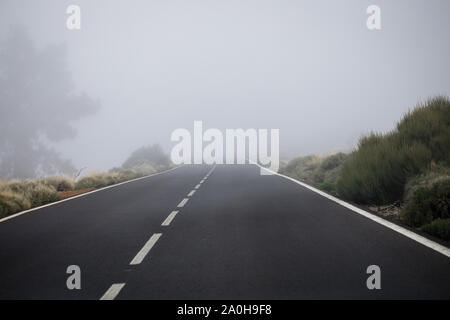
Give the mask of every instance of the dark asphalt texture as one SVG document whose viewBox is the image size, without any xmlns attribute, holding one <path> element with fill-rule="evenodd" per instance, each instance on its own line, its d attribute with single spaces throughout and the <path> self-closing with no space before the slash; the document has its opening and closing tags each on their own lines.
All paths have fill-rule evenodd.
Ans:
<svg viewBox="0 0 450 320">
<path fill-rule="evenodd" d="M 126 283 L 116 299 L 450 299 L 450 259 L 443 255 L 280 176 L 260 175 L 260 169 L 254 165 L 218 165 L 183 208 L 177 208 L 178 203 L 194 188 L 212 167 L 204 165 L 187 165 L 165 173 L 125 184 L 34 211 L 0 223 L 0 299 L 99 299 L 113 283 Z M 381 290 L 368 290 L 366 286 L 366 267 L 376 264 L 381 267 Z M 130 262 L 154 233 L 163 233 L 141 264 L 131 266 Z M 78 265 L 81 269 L 81 290 L 68 290 L 66 285 L 68 265 Z M 169 226 L 160 226 L 172 210 L 180 211 Z"/>
</svg>

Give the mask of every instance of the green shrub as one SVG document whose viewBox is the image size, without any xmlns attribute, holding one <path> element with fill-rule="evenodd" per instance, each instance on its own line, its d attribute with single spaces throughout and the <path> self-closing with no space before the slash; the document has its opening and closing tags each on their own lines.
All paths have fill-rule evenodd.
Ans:
<svg viewBox="0 0 450 320">
<path fill-rule="evenodd" d="M 328 182 L 324 182 L 318 186 L 319 188 L 320 189 L 329 193 L 333 195 L 336 195 L 336 185 L 332 183 Z"/>
<path fill-rule="evenodd" d="M 341 152 L 340 153 L 334 154 L 324 158 L 320 166 L 321 170 L 328 171 L 338 167 L 342 165 L 342 163 L 346 160 L 347 156 L 347 155 Z"/>
<path fill-rule="evenodd" d="M 435 162 L 445 161 L 447 165 L 450 164 L 450 101 L 447 97 L 439 96 L 429 100 L 424 104 L 420 104 L 411 111 L 409 111 L 397 125 L 397 131 L 398 139 L 402 141 L 416 141 L 426 146 L 431 152 Z"/>
<path fill-rule="evenodd" d="M 444 97 L 438 97 L 428 101 L 425 105 L 420 105 L 405 115 L 397 125 L 395 130 L 385 135 L 372 133 L 360 139 L 357 150 L 352 153 L 342 167 L 341 175 L 337 184 L 337 193 L 345 199 L 364 204 L 375 204 L 379 205 L 391 203 L 402 199 L 405 185 L 410 178 L 429 169 L 433 161 L 437 163 L 442 162 L 448 163 L 450 156 L 450 101 Z"/>
<path fill-rule="evenodd" d="M 430 169 L 424 172 L 409 179 L 405 186 L 405 191 L 404 193 L 406 198 L 415 190 L 420 187 L 430 187 L 434 184 L 438 182 L 450 179 L 450 167 L 440 164 L 435 164 L 433 161 L 430 166 Z"/>
<path fill-rule="evenodd" d="M 446 219 L 450 218 L 450 179 L 446 179 L 435 183 L 428 187 L 421 186 L 411 191 L 406 200 L 405 208 L 402 211 L 402 220 L 407 224 L 416 227 L 431 223 L 434 219 Z"/>
<path fill-rule="evenodd" d="M 450 219 L 437 219 L 432 222 L 421 227 L 421 230 L 429 234 L 445 240 L 450 242 Z"/>
<path fill-rule="evenodd" d="M 342 168 L 340 178 L 338 182 L 338 191 L 339 195 L 346 199 L 359 203 L 368 204 L 382 204 L 391 203 L 402 198 L 404 187 L 408 178 L 417 173 L 431 161 L 431 155 L 425 146 L 420 144 L 406 145 L 398 145 L 394 141 L 393 135 L 383 136 L 373 134 L 361 140 L 357 151 L 352 154 Z"/>
</svg>

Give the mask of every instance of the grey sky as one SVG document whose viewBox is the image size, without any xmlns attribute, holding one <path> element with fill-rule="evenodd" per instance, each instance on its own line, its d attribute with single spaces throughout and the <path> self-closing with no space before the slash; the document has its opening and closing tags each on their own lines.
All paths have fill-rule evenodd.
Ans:
<svg viewBox="0 0 450 320">
<path fill-rule="evenodd" d="M 280 128 L 280 154 L 289 156 L 351 149 L 355 145 L 359 136 L 371 130 L 384 131 L 391 129 L 402 114 L 419 101 L 436 94 L 450 95 L 450 18 L 450 1 L 379 1 L 324 1 L 168 0 L 127 1 L 123 0 L 19 1 L 0 0 L 0 39 L 6 36 L 10 25 L 26 25 L 38 47 L 53 43 L 66 43 L 69 67 L 77 88 L 100 100 L 102 107 L 99 112 L 77 123 L 78 133 L 77 138 L 59 143 L 56 147 L 76 165 L 104 169 L 121 164 L 131 151 L 145 144 L 160 143 L 168 152 L 171 148 L 170 133 L 178 127 L 192 128 L 194 120 L 203 120 L 205 128 Z M 82 28 L 78 31 L 66 30 L 66 8 L 70 3 L 81 6 Z M 366 27 L 366 9 L 371 3 L 381 7 L 382 31 L 369 31 Z"/>
</svg>

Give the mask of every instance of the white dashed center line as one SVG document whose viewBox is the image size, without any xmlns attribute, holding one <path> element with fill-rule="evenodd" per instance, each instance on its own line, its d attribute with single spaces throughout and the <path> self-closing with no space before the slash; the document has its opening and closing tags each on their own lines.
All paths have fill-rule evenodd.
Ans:
<svg viewBox="0 0 450 320">
<path fill-rule="evenodd" d="M 140 264 L 143 260 L 147 254 L 149 252 L 160 237 L 163 234 L 159 233 L 154 233 L 144 246 L 133 259 L 130 263 L 130 265 L 133 265 Z"/>
<path fill-rule="evenodd" d="M 112 285 L 100 299 L 101 300 L 114 300 L 121 290 L 125 285 L 125 283 L 117 283 Z"/>
<path fill-rule="evenodd" d="M 130 263 L 130 265 L 135 265 L 140 264 L 158 240 L 161 237 L 162 233 L 154 233 L 150 238 L 145 244 L 142 248 L 133 259 Z M 101 300 L 114 300 L 120 292 L 125 285 L 125 283 L 116 283 L 112 285 L 100 299 Z M 213 167 L 199 183 L 188 193 L 187 197 L 192 197 L 196 191 L 200 188 L 202 183 L 206 180 L 215 169 L 215 164 Z M 179 211 L 172 211 L 162 223 L 161 226 L 169 226 Z M 189 200 L 189 198 L 184 198 L 178 205 L 177 207 L 180 208 L 184 207 Z"/>
<path fill-rule="evenodd" d="M 177 215 L 178 211 L 172 211 L 164 221 L 162 224 L 162 226 L 169 226 L 171 222 L 174 218 Z"/>
<path fill-rule="evenodd" d="M 188 198 L 184 198 L 178 205 L 177 207 L 180 208 L 184 207 L 184 206 L 188 201 L 189 199 Z"/>
</svg>

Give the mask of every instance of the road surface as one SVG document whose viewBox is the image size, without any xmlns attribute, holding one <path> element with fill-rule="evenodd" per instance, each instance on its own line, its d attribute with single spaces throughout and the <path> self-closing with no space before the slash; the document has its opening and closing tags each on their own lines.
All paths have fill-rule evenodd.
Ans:
<svg viewBox="0 0 450 320">
<path fill-rule="evenodd" d="M 181 166 L 165 173 L 124 184 L 24 214 L 0 223 L 0 299 L 163 299 L 306 299 L 327 298 L 331 299 L 450 298 L 450 258 L 352 211 L 308 189 L 279 176 L 262 176 L 256 165 L 225 165 L 211 166 Z M 366 284 L 368 265 L 378 265 L 381 269 L 381 290 L 368 290 Z M 66 285 L 68 265 L 78 265 L 81 271 L 81 290 L 69 290 Z"/>
</svg>

